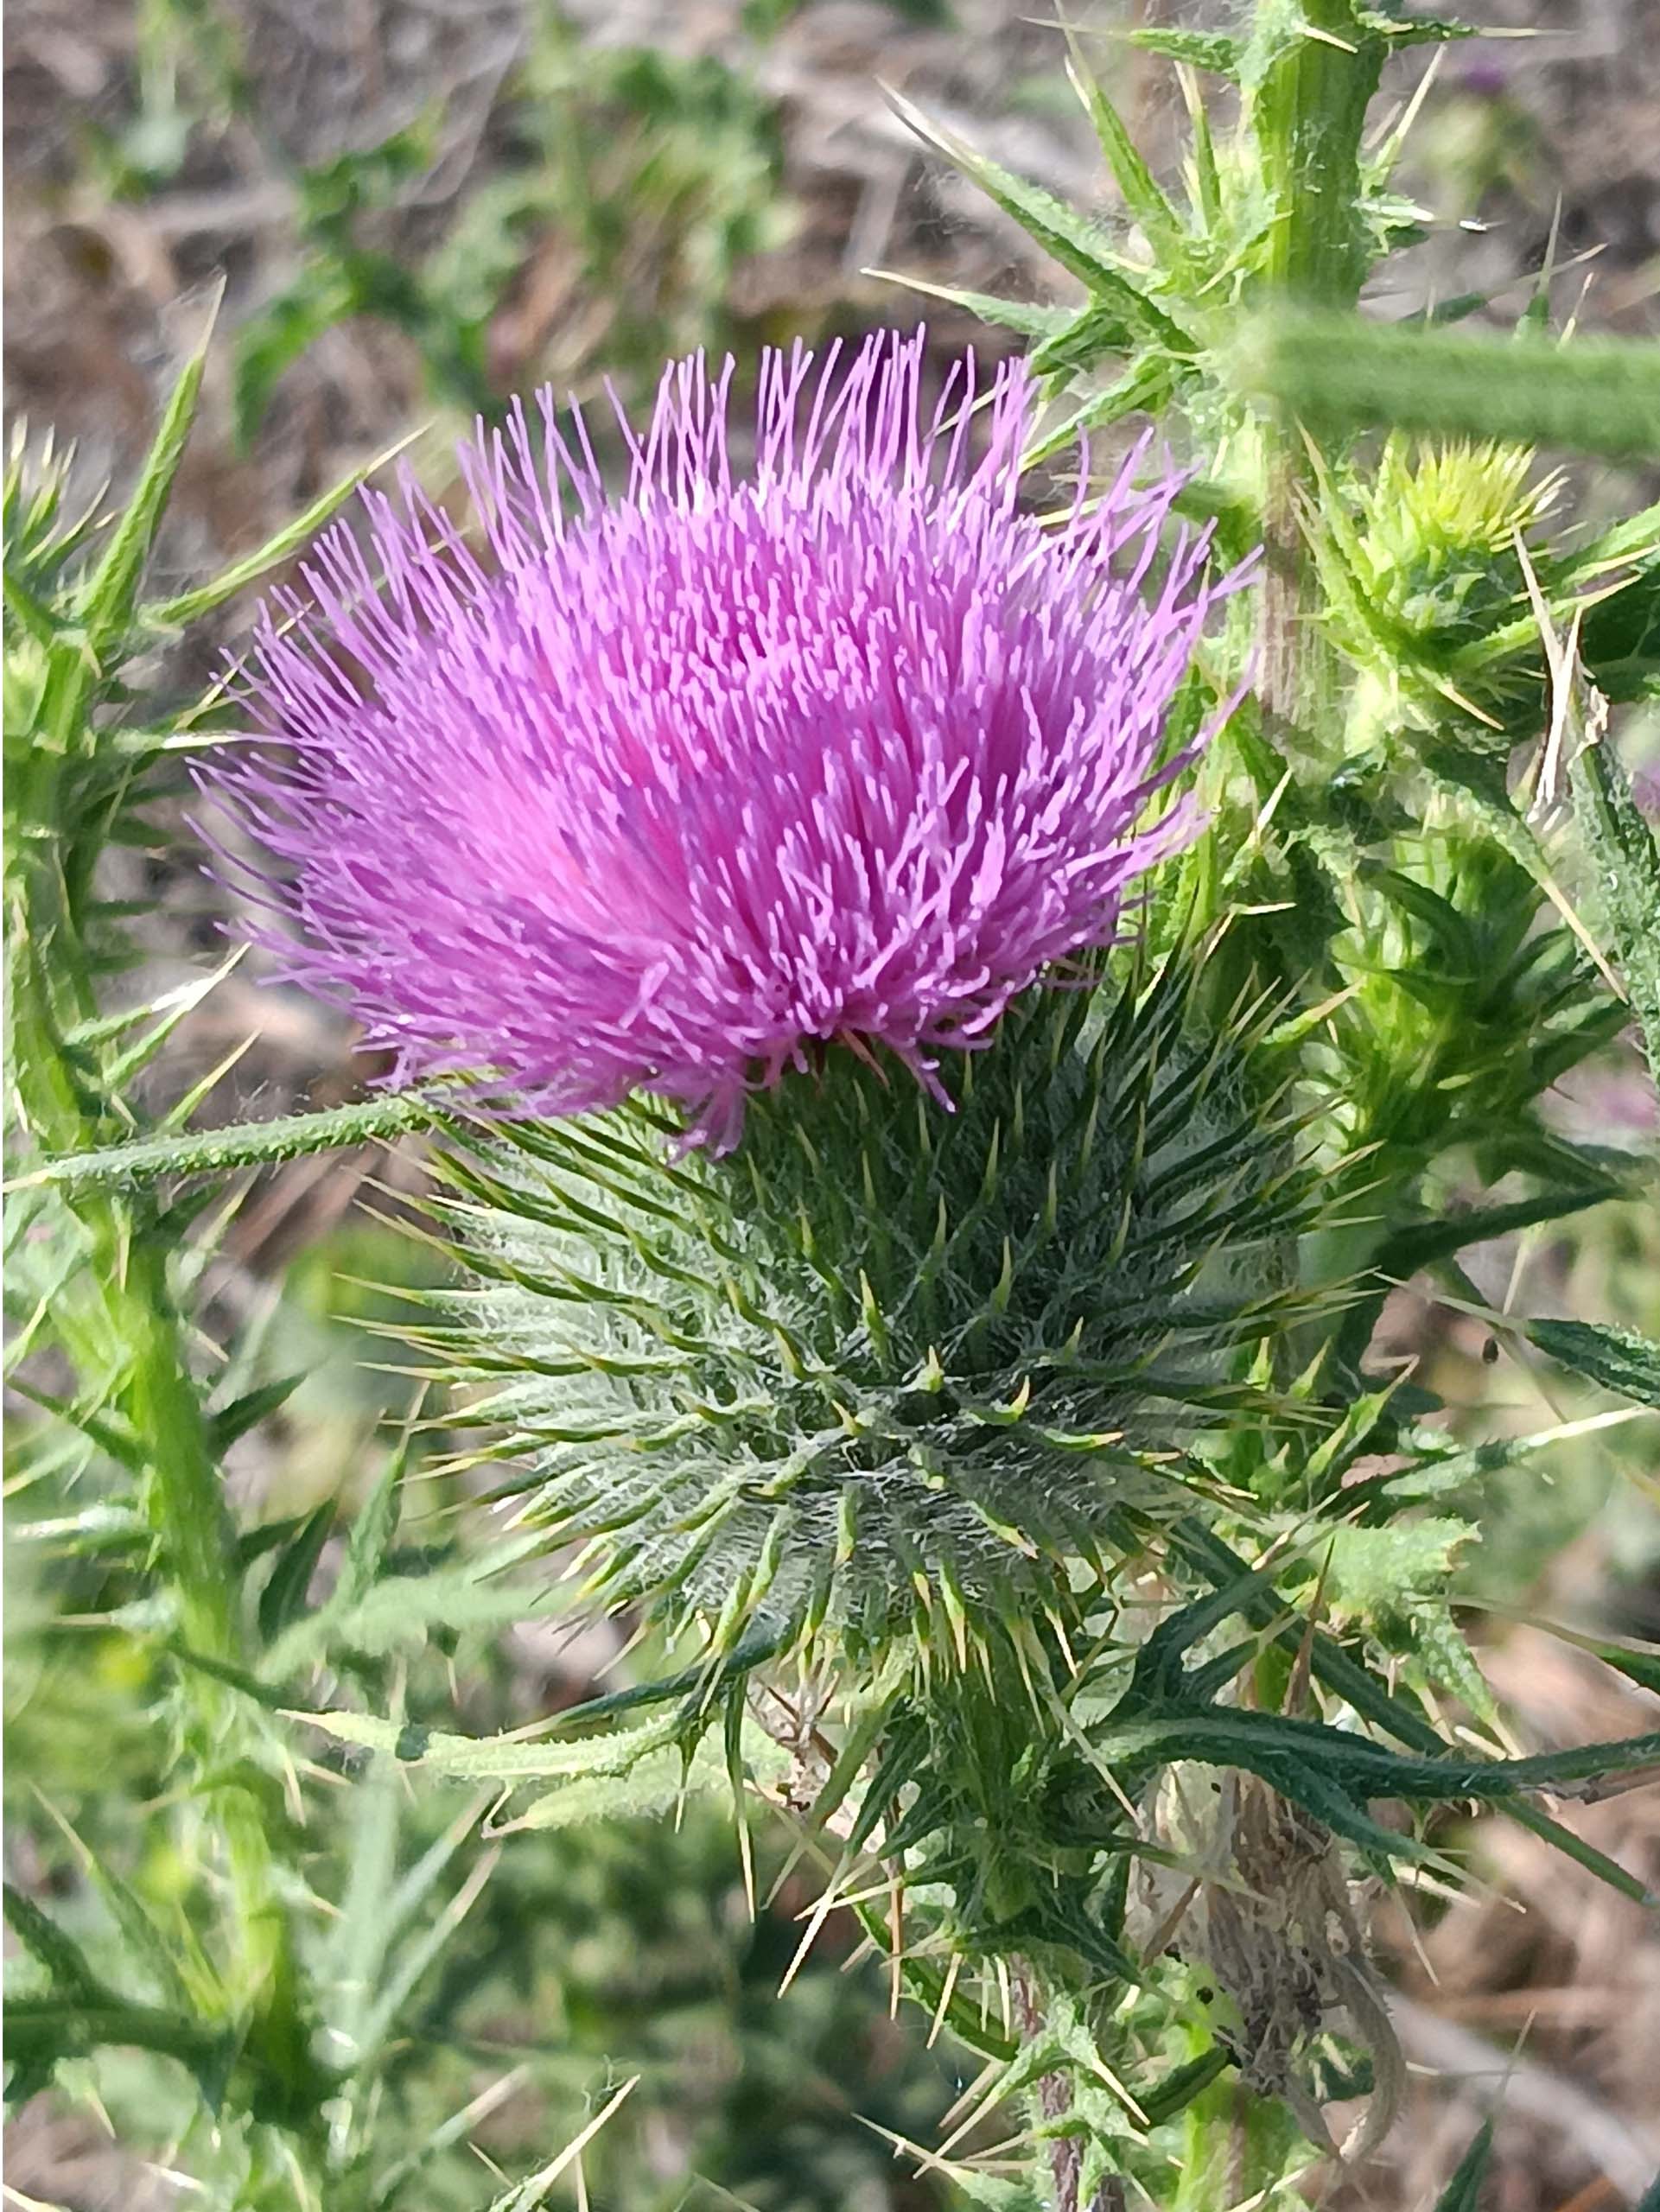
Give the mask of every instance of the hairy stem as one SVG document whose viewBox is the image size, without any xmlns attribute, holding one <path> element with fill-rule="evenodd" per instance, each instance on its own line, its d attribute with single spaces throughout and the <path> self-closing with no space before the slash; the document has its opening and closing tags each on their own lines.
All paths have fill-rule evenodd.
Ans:
<svg viewBox="0 0 1660 2212">
<path fill-rule="evenodd" d="M 178 1608 L 180 1632 L 191 1649 L 232 1669 L 246 1667 L 232 1528 L 226 1509 L 217 1460 L 167 1276 L 167 1248 L 148 1199 L 131 1205 L 93 1189 L 67 1198 L 88 1243 L 87 1291 L 61 1299 L 64 1341 L 87 1371 L 121 1376 L 118 1394 L 145 1474 L 142 1498 Z M 264 1810 L 239 1774 L 252 1775 L 247 1719 L 238 1695 L 207 1673 L 192 1669 L 187 1685 L 201 1766 L 222 1779 L 212 1791 L 230 1892 L 226 1999 L 250 2019 L 249 2054 L 272 2082 L 294 2093 L 309 2074 L 308 2041 L 297 1996 L 289 1932 L 276 1886 Z M 51 1151 L 76 1152 L 95 1146 L 105 1131 L 99 1096 L 63 1047 L 48 969 L 84 976 L 79 935 L 56 897 L 54 879 L 25 871 L 14 895 L 10 970 L 10 1061 L 18 1103 L 34 1142 Z"/>
<path fill-rule="evenodd" d="M 1116 2180 L 1108 2180 L 1092 2191 L 1086 2204 L 1082 2196 L 1082 2145 L 1076 2137 L 1055 2137 L 1049 2145 L 1049 2164 L 1053 2184 L 1055 2212 L 1123 2212 L 1122 2189 Z M 1017 2025 L 1022 2038 L 1028 2043 L 1041 2037 L 1046 2026 L 1034 1975 L 1029 1965 L 1015 1961 L 1010 1976 Z M 1065 2117 L 1072 2107 L 1072 2089 L 1065 2075 L 1058 2072 L 1043 2075 L 1037 2087 L 1036 2103 L 1042 2120 L 1051 2123 Z"/>
<path fill-rule="evenodd" d="M 1275 216 L 1264 282 L 1273 313 L 1282 302 L 1347 308 L 1357 299 L 1366 269 L 1366 246 L 1357 210 L 1361 143 L 1366 112 L 1378 82 L 1384 44 L 1357 22 L 1352 0 L 1259 0 L 1246 76 L 1256 80 L 1250 111 L 1261 175 Z M 1264 581 L 1261 599 L 1257 687 L 1266 734 L 1277 744 L 1293 741 L 1301 752 L 1315 741 L 1335 687 L 1312 618 L 1318 602 L 1301 519 L 1303 502 L 1313 484 L 1312 466 L 1301 427 L 1295 421 L 1275 420 L 1265 428 Z"/>
</svg>

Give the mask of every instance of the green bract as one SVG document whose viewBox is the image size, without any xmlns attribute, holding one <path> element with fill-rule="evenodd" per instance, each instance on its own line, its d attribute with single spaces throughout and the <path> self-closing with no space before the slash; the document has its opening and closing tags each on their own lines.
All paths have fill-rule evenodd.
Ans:
<svg viewBox="0 0 1660 2212">
<path fill-rule="evenodd" d="M 879 1643 L 904 1625 L 1009 1613 L 1065 1589 L 1068 1559 L 1098 1560 L 1116 1510 L 1183 1497 L 1193 1444 L 1213 1418 L 1262 1402 L 1247 1375 L 1252 1349 L 1301 1308 L 1275 1291 L 1275 1244 L 1308 1222 L 1313 1204 L 1286 1121 L 1252 1104 L 1240 1076 L 1245 1039 L 1193 1032 L 1183 969 L 1173 963 L 1154 980 L 1027 994 L 989 1048 L 952 1065 L 948 1112 L 897 1065 L 877 1067 L 842 1049 L 750 1104 L 741 1146 L 726 1159 L 684 1149 L 674 1126 L 646 1104 L 570 1124 L 524 1123 L 487 1133 L 448 1166 L 452 1214 L 480 1281 L 463 1300 L 461 1374 L 485 1366 L 508 1379 L 472 1414 L 507 1429 L 502 1447 L 525 1460 L 526 1510 L 566 1540 L 589 1540 L 595 1590 L 717 1620 L 721 1648 L 755 1628 L 780 1642 L 824 1625 L 855 1644 Z"/>
</svg>

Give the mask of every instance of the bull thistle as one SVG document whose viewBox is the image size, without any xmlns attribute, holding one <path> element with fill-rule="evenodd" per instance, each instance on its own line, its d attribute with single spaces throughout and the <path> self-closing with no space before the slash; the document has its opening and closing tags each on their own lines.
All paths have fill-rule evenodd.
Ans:
<svg viewBox="0 0 1660 2212">
<path fill-rule="evenodd" d="M 474 1415 L 501 1426 L 535 1517 L 584 1548 L 596 1594 L 711 1625 L 715 1650 L 836 1638 L 859 1651 L 1066 1601 L 1068 1560 L 1099 1560 L 1123 1507 L 1177 1497 L 1183 1446 L 1217 1409 L 1247 1402 L 1249 1350 L 1283 1319 L 1266 1255 L 1307 1213 L 1283 1129 L 1262 1127 L 1237 1073 L 1243 1040 L 1195 1035 L 1180 955 L 1135 977 L 1117 961 L 1138 880 L 1198 826 L 1173 785 L 1196 746 L 1171 741 L 1171 711 L 1210 612 L 1249 572 L 1209 576 L 1206 535 L 1180 532 L 1148 584 L 1180 479 L 1081 490 L 1056 528 L 1021 512 L 1018 482 L 1034 404 L 1023 369 L 997 374 L 982 450 L 971 450 L 974 364 L 962 365 L 926 418 L 921 338 L 882 337 L 818 373 L 801 350 L 764 366 L 754 472 L 739 479 L 728 456 L 727 385 L 692 361 L 667 372 L 623 502 L 608 505 L 579 418 L 566 435 L 550 402 L 463 454 L 488 557 L 415 493 L 371 505 L 376 581 L 349 530 L 336 529 L 304 575 L 322 618 L 264 624 L 247 683 L 259 730 L 293 748 L 286 767 L 256 752 L 220 783 L 275 861 L 257 886 L 282 969 L 351 1006 L 404 1079 L 467 1069 L 472 1137 L 447 1160 L 448 1211 L 480 1281 L 466 1302 L 459 1370 L 500 1378 Z"/>
<path fill-rule="evenodd" d="M 1028 365 L 959 363 L 937 397 L 920 335 L 764 358 L 753 423 L 731 399 L 732 369 L 671 364 L 642 428 L 619 414 L 626 486 L 608 488 L 580 412 L 518 404 L 461 456 L 470 515 L 449 514 L 406 477 L 321 540 L 252 641 L 239 734 L 137 710 L 155 645 L 284 562 L 338 511 L 349 483 L 218 580 L 151 602 L 141 595 L 200 384 L 204 347 L 170 402 L 126 515 L 65 521 L 61 472 L 7 473 L 10 995 L 25 1156 L 20 1344 L 48 1340 L 36 1535 L 66 1544 L 186 1722 L 154 1802 L 202 1863 L 190 1901 L 148 1923 L 137 1892 L 111 1888 L 130 1984 L 27 1897 L 7 1899 L 35 1986 L 8 2008 L 20 2095 L 103 2043 L 184 2062 L 200 2092 L 168 2160 L 218 2202 L 423 2202 L 481 2098 L 410 2147 L 410 2000 L 491 1871 L 482 1861 L 440 1905 L 474 1817 L 400 1828 L 424 1781 L 499 1784 L 491 1835 L 676 1803 L 731 1781 L 750 1896 L 747 1804 L 760 1795 L 799 1839 L 838 1847 L 785 1984 L 839 1909 L 989 2066 L 919 2158 L 997 2212 L 1278 2202 L 1311 2152 L 1367 2155 L 1401 2102 L 1403 2066 L 1365 1937 L 1366 1877 L 1460 1850 L 1439 1808 L 1492 1804 L 1631 1898 L 1639 1880 L 1537 1802 L 1660 1756 L 1654 1735 L 1499 1757 L 1500 1719 L 1453 1618 L 1451 1562 L 1487 1474 L 1660 1405 L 1660 1350 L 1635 1328 L 1534 1319 L 1508 1298 L 1491 1326 L 1524 1370 L 1538 1359 L 1630 1402 L 1613 1413 L 1480 1441 L 1443 1424 L 1432 1376 L 1379 1374 L 1390 1288 L 1439 1268 L 1467 1312 L 1466 1249 L 1625 1196 L 1637 1165 L 1542 1102 L 1634 1018 L 1660 1066 L 1659 855 L 1588 692 L 1582 730 L 1560 711 L 1530 773 L 1547 668 L 1563 705 L 1583 690 L 1657 693 L 1653 512 L 1552 543 L 1530 451 L 1653 449 L 1653 363 L 1636 347 L 1500 344 L 1352 314 L 1369 264 L 1415 230 L 1365 116 L 1390 54 L 1457 28 L 1399 0 L 1259 0 L 1249 32 L 1132 34 L 1177 61 L 1191 122 L 1179 188 L 1153 176 L 1078 39 L 1075 79 L 1123 204 L 1086 216 L 900 111 L 1084 286 L 1055 308 L 948 294 L 1034 340 Z M 177 1179 L 315 1154 L 374 1134 L 434 1134 L 431 1205 L 461 1285 L 420 1294 L 420 1326 L 401 1329 L 487 1434 L 463 1457 L 515 1525 L 451 1573 L 399 1539 L 407 1435 L 339 1548 L 331 1499 L 296 1522 L 239 1527 L 222 1494 L 226 1456 L 298 1379 L 259 1380 L 258 1324 L 219 1373 L 196 1356 L 206 1215 Z M 270 966 L 349 1010 L 392 1096 L 270 1124 L 188 1128 L 215 1075 L 156 1116 L 136 1082 L 207 987 L 110 1007 L 101 980 L 130 952 L 99 855 L 146 839 L 181 748 L 238 828 L 218 849 Z M 550 1597 L 508 1573 L 539 1548 L 592 1605 L 652 1633 L 635 1678 L 543 1726 L 479 1738 L 402 1655 Z M 1162 416 L 1108 482 L 1090 475 L 1041 518 L 1034 472 L 1084 431 Z M 287 1732 L 370 1755 L 347 1824 L 291 1815 L 317 1773 Z M 501 2212 L 565 2172 L 639 2075 Z M 1027 2123 L 991 2150 L 978 2123 L 1017 2098 Z M 1220 140 L 1194 70 L 1236 87 Z"/>
</svg>

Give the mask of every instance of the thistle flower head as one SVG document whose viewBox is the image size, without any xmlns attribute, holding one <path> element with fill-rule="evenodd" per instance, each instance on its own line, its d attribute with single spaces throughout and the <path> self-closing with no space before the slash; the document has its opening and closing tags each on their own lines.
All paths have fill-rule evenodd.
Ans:
<svg viewBox="0 0 1660 2212">
<path fill-rule="evenodd" d="M 1025 370 L 1008 366 L 980 396 L 970 357 L 925 414 L 921 339 L 871 339 L 843 371 L 797 349 L 763 362 L 752 467 L 735 465 L 727 372 L 671 365 L 643 436 L 631 433 L 627 496 L 608 502 L 582 420 L 543 400 L 461 452 L 480 543 L 405 484 L 398 501 L 370 495 L 368 545 L 340 524 L 311 556 L 301 594 L 267 611 L 246 673 L 256 730 L 288 751 L 246 755 L 223 783 L 269 858 L 251 871 L 268 942 L 289 976 L 348 1006 L 403 1077 L 485 1069 L 514 1100 L 544 1112 L 611 1105 L 645 1085 L 688 1108 L 718 1147 L 736 1134 L 745 1096 L 834 1039 L 886 1047 L 931 1081 L 937 1052 L 983 1045 L 1012 998 L 1059 961 L 1113 940 L 1136 877 L 1192 833 L 1185 801 L 1146 817 L 1173 773 L 1166 718 L 1210 607 L 1237 579 L 1207 580 L 1205 538 L 1179 532 L 1154 588 L 1148 576 L 1179 482 L 1134 489 L 1131 469 L 1050 526 L 1021 512 L 1019 461 L 1035 403 Z"/>
</svg>

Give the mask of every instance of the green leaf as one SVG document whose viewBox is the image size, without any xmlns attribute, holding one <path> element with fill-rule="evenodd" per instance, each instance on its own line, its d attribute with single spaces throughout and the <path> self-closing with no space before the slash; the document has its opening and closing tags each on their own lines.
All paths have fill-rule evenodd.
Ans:
<svg viewBox="0 0 1660 2212">
<path fill-rule="evenodd" d="M 83 2057 L 103 2047 L 140 2048 L 177 2058 L 202 2082 L 215 2073 L 235 2048 L 231 2034 L 162 2008 L 132 2004 L 106 1993 L 100 2000 L 22 1997 L 10 1999 L 6 2005 L 6 2060 L 29 2078 L 49 2071 L 63 2060 Z"/>
<path fill-rule="evenodd" d="M 675 1745 L 645 1752 L 620 1775 L 607 1771 L 577 1778 L 533 1799 L 522 1813 L 493 1828 L 495 1834 L 566 1827 L 598 1819 L 658 1816 L 674 1812 L 682 1801 L 695 1796 L 729 1792 L 731 1785 L 725 1749 L 711 1737 L 702 1740 L 689 1758 Z M 770 1783 L 780 1782 L 790 1770 L 790 1756 L 756 1725 L 746 1720 L 742 1732 L 742 1764 L 751 1775 Z"/>
<path fill-rule="evenodd" d="M 421 433 L 412 432 L 348 474 L 258 550 L 230 566 L 211 582 L 165 601 L 147 604 L 139 610 L 139 620 L 149 627 L 184 627 L 222 605 L 303 550 L 360 486 L 407 448 Z"/>
<path fill-rule="evenodd" d="M 643 1758 L 674 1745 L 680 1726 L 677 1715 L 666 1715 L 639 1725 L 580 1738 L 550 1741 L 522 1737 L 470 1738 L 349 1711 L 320 1713 L 297 1710 L 285 1716 L 305 1723 L 345 1744 L 391 1755 L 403 1768 L 418 1770 L 445 1780 L 512 1784 L 524 1782 L 569 1783 L 626 1776 Z"/>
<path fill-rule="evenodd" d="M 1581 658 L 1593 685 L 1606 697 L 1622 703 L 1660 699 L 1660 554 L 1644 562 L 1630 576 L 1593 599 L 1581 622 L 1579 642 Z"/>
<path fill-rule="evenodd" d="M 487 1634 L 560 1609 L 568 1600 L 558 1585 L 535 1586 L 507 1577 L 494 1554 L 424 1572 L 385 1575 L 349 1601 L 333 1594 L 315 1613 L 296 1620 L 267 1655 L 264 1672 L 279 1680 L 296 1669 L 320 1662 L 333 1650 L 342 1649 L 364 1656 L 381 1656 L 434 1637 Z"/>
<path fill-rule="evenodd" d="M 1240 395 L 1275 407 L 1313 427 L 1341 435 L 1377 426 L 1543 446 L 1619 459 L 1660 456 L 1660 350 L 1646 340 L 1579 340 L 1563 346 L 1377 323 L 1364 316 L 1278 308 L 1244 325 L 1225 359 L 1225 372 Z"/>
<path fill-rule="evenodd" d="M 1484 2122 L 1471 2143 L 1436 2205 L 1434 2212 L 1479 2212 L 1482 2185 L 1488 2171 L 1493 2139 L 1493 2125 L 1491 2119 Z"/>
<path fill-rule="evenodd" d="M 1396 1611 L 1413 1598 L 1433 1594 L 1445 1587 L 1455 1549 L 1476 1533 L 1467 1522 L 1452 1518 L 1428 1518 L 1374 1527 L 1341 1526 L 1320 1547 L 1327 1599 L 1334 1613 L 1366 1618 Z"/>
<path fill-rule="evenodd" d="M 76 612 L 90 653 L 101 663 L 126 632 L 132 618 L 143 572 L 193 427 L 218 307 L 216 300 L 205 332 L 175 387 L 136 488 L 79 598 Z"/>
<path fill-rule="evenodd" d="M 1387 1229 L 1368 1266 L 1386 1287 L 1407 1281 L 1421 1269 L 1451 1258 L 1467 1247 L 1566 1217 L 1622 1194 L 1619 1184 L 1592 1180 L 1578 1189 L 1559 1188 L 1532 1198 L 1402 1223 Z M 1382 1289 L 1356 1300 L 1339 1332 L 1336 1345 L 1339 1357 L 1352 1367 L 1364 1352 L 1387 1291 Z"/>
<path fill-rule="evenodd" d="M 1386 5 L 1356 5 L 1354 11 L 1355 22 L 1389 39 L 1397 48 L 1421 43 L 1441 43 L 1481 35 L 1479 26 L 1454 19 L 1434 17 L 1401 13 Z"/>
<path fill-rule="evenodd" d="M 1137 2101 L 1149 2125 L 1156 2126 L 1177 2114 L 1236 2061 L 1218 2044 L 1171 2073 L 1150 2089 L 1138 2089 Z"/>
<path fill-rule="evenodd" d="M 1534 1625 L 1603 1662 L 1645 1690 L 1660 1695 L 1660 1646 L 1608 1643 L 1547 1620 L 1538 1620 L 1530 1616 L 1520 1616 Z"/>
<path fill-rule="evenodd" d="M 128 1028 L 153 1017 L 153 1027 L 103 1069 L 99 1078 L 102 1089 L 115 1096 L 159 1054 L 181 1023 L 202 1003 L 244 958 L 246 948 L 239 945 L 213 971 L 139 1007 L 80 1026 L 66 1039 L 66 1046 L 86 1048 L 121 1035 Z"/>
<path fill-rule="evenodd" d="M 280 1408 L 307 1377 L 302 1371 L 249 1390 L 207 1417 L 209 1446 L 216 1458 L 222 1457 L 231 1446 L 263 1420 Z"/>
<path fill-rule="evenodd" d="M 1161 262 L 1167 262 L 1171 248 L 1179 254 L 1185 237 L 1175 209 L 1157 182 L 1116 111 L 1084 60 L 1077 35 L 1069 29 L 1068 75 L 1094 127 L 1103 156 L 1127 207 L 1160 252 Z"/>
<path fill-rule="evenodd" d="M 1222 76 L 1237 84 L 1240 79 L 1244 48 L 1243 41 L 1232 35 L 1172 29 L 1148 28 L 1132 29 L 1124 35 L 1129 44 L 1172 60 Z"/>
<path fill-rule="evenodd" d="M 1660 1409 L 1660 1346 L 1630 1330 L 1570 1320 L 1542 1320 L 1531 1323 L 1527 1332 L 1531 1341 L 1553 1359 L 1605 1389 L 1645 1407 Z"/>
<path fill-rule="evenodd" d="M 1411 1606 L 1403 1639 L 1392 1647 L 1402 1654 L 1407 1677 L 1416 1686 L 1430 1685 L 1460 1700 L 1470 1712 L 1493 1730 L 1501 1725 L 1497 1703 L 1466 1641 L 1446 1602 L 1430 1601 Z"/>
<path fill-rule="evenodd" d="M 47 1971 L 58 1994 L 85 1999 L 96 1999 L 105 1993 L 103 1983 L 87 1962 L 79 1946 L 27 1897 L 8 1882 L 3 1889 L 4 1918 L 25 1951 Z M 6 2007 L 10 2021 L 15 2007 L 10 2002 Z"/>
<path fill-rule="evenodd" d="M 940 299 L 984 321 L 1011 329 L 1042 343 L 1069 327 L 1075 319 L 1077 310 L 1004 299 L 968 289 L 946 286 L 902 272 L 871 267 L 862 273 L 875 279 L 895 283 L 927 296 Z"/>
<path fill-rule="evenodd" d="M 1660 1084 L 1660 852 L 1651 830 L 1638 810 L 1622 766 L 1613 750 L 1600 737 L 1593 737 L 1580 748 L 1569 767 L 1575 819 L 1593 866 L 1595 895 L 1610 941 L 1608 948 L 1622 974 L 1656 1081 Z"/>
<path fill-rule="evenodd" d="M 1132 352 L 1136 341 L 1118 303 L 1110 298 L 1103 302 L 1092 299 L 1061 329 L 1033 350 L 1030 365 L 1040 376 L 1053 377 L 1085 371 L 1097 365 L 1104 357 Z"/>
<path fill-rule="evenodd" d="M 398 1529 L 402 1510 L 402 1484 L 408 1466 L 410 1439 L 407 1434 L 399 1442 L 375 1489 L 353 1521 L 340 1577 L 328 1608 L 330 1613 L 347 1611 L 380 1584 L 385 1558 Z"/>
<path fill-rule="evenodd" d="M 1085 283 L 1103 313 L 1116 307 L 1128 332 L 1163 344 L 1182 356 L 1195 350 L 1188 335 L 1116 267 L 1110 243 L 1100 231 L 1047 191 L 1002 168 L 890 88 L 886 95 L 901 119 L 925 143 L 934 147 L 1018 223 L 1050 257 Z"/>
<path fill-rule="evenodd" d="M 1395 1740 L 1432 1758 L 1441 1755 L 1446 1746 L 1419 1710 L 1396 1694 L 1322 1630 L 1315 1631 L 1310 1655 L 1313 1676 L 1364 1719 L 1385 1730 Z M 1507 1816 L 1588 1870 L 1612 1889 L 1646 1908 L 1657 1902 L 1644 1883 L 1626 1869 L 1526 1800 L 1512 1799 L 1502 1807 Z M 1167 1531 L 1171 1544 L 1193 1567 L 1219 1589 L 1237 1583 L 1247 1572 L 1246 1561 L 1200 1522 L 1184 1519 Z M 1270 1587 L 1246 1599 L 1238 1609 L 1249 1621 L 1273 1631 L 1275 1645 L 1294 1660 L 1301 1656 L 1304 1631 L 1300 1622 L 1277 1626 L 1283 1617 L 1282 1602 Z"/>
<path fill-rule="evenodd" d="M 308 1591 L 320 1556 L 334 1524 L 335 1505 L 333 1498 L 325 1501 L 310 1514 L 279 1554 L 260 1596 L 258 1607 L 258 1621 L 262 1641 L 269 1645 L 304 1609 Z"/>
<path fill-rule="evenodd" d="M 1157 413 L 1170 397 L 1173 385 L 1172 366 L 1167 357 L 1153 352 L 1135 363 L 1108 388 L 1093 395 L 1052 430 L 1041 435 L 1022 455 L 1022 467 L 1032 468 L 1098 429 L 1106 428 L 1134 412 Z"/>
<path fill-rule="evenodd" d="M 1420 1433 L 1410 1441 L 1419 1455 L 1414 1463 L 1351 1486 L 1343 1494 L 1344 1506 L 1357 1510 L 1387 1492 L 1396 1497 L 1419 1498 L 1459 1490 L 1480 1478 L 1518 1465 L 1542 1450 L 1646 1416 L 1646 1409 L 1632 1408 L 1562 1424 L 1523 1435 L 1498 1438 L 1461 1449 L 1447 1450 L 1444 1432 Z"/>
</svg>

